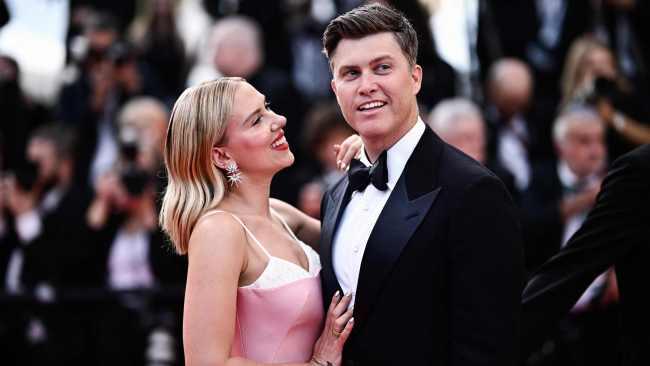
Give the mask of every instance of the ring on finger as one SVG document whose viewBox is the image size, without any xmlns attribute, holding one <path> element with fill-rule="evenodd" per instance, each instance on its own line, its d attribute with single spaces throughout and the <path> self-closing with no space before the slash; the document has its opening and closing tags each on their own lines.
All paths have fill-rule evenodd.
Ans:
<svg viewBox="0 0 650 366">
<path fill-rule="evenodd" d="M 334 328 L 332 328 L 332 334 L 337 338 L 339 338 L 341 335 L 343 331 L 339 331 Z"/>
</svg>

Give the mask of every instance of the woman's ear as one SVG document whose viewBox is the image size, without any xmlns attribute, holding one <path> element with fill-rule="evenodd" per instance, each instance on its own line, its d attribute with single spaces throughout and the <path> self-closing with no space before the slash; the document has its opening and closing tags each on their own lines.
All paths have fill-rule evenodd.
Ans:
<svg viewBox="0 0 650 366">
<path fill-rule="evenodd" d="M 224 170 L 228 167 L 228 163 L 233 160 L 223 147 L 216 147 L 216 146 L 212 148 L 212 159 L 214 164 L 219 168 Z"/>
</svg>

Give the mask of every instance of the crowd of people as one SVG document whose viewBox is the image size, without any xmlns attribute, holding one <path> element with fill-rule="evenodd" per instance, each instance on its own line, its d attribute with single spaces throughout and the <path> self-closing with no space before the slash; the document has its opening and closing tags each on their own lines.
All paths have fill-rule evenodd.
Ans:
<svg viewBox="0 0 650 366">
<path fill-rule="evenodd" d="M 285 135 L 296 161 L 273 178 L 271 196 L 292 204 L 311 217 L 319 218 L 323 193 L 345 175 L 332 147 L 356 132 L 346 122 L 332 93 L 330 64 L 323 54 L 321 35 L 332 18 L 364 2 L 357 0 L 252 1 L 244 0 L 151 0 L 147 1 L 70 1 L 66 43 L 66 66 L 58 79 L 58 94 L 52 102 L 35 98 L 21 79 L 21 66 L 8 50 L 0 50 L 0 166 L 0 301 L 6 310 L 0 316 L 0 343 L 15 350 L 4 356 L 9 364 L 131 364 L 168 365 L 183 364 L 180 323 L 187 259 L 177 255 L 157 223 L 166 182 L 162 152 L 172 105 L 185 88 L 223 76 L 243 78 L 266 97 L 273 111 L 286 117 Z M 505 185 L 513 199 L 523 229 L 525 270 L 530 275 L 561 249 L 584 222 L 596 199 L 610 162 L 650 140 L 650 33 L 647 22 L 650 6 L 641 0 L 467 1 L 402 0 L 382 1 L 402 12 L 411 21 L 420 39 L 417 61 L 424 71 L 418 100 L 420 116 L 440 138 L 490 169 Z M 615 271 L 609 268 L 593 282 L 541 347 L 522 355 L 522 365 L 561 365 L 614 364 L 618 293 Z M 468 66 L 463 68 L 450 55 L 438 14 L 451 14 L 462 3 L 465 37 L 462 51 Z M 0 2 L 0 28 L 12 19 L 12 0 Z"/>
</svg>

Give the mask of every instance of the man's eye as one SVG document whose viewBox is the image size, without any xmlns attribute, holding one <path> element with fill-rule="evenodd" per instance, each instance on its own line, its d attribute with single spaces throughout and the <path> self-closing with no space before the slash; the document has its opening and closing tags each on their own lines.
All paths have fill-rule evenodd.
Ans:
<svg viewBox="0 0 650 366">
<path fill-rule="evenodd" d="M 391 69 L 391 66 L 387 64 L 382 64 L 377 67 L 377 69 L 380 71 L 387 71 Z"/>
<path fill-rule="evenodd" d="M 346 71 L 344 75 L 348 77 L 354 77 L 358 75 L 358 72 L 355 70 L 350 70 Z"/>
<path fill-rule="evenodd" d="M 253 121 L 252 125 L 254 126 L 261 122 L 262 118 L 261 114 L 260 116 L 259 116 Z"/>
</svg>

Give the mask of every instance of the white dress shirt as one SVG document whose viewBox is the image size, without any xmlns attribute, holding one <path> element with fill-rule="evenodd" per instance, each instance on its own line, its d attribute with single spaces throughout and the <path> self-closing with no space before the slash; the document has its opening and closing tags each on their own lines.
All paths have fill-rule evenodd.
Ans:
<svg viewBox="0 0 650 366">
<path fill-rule="evenodd" d="M 527 148 L 522 140 L 527 140 L 528 134 L 525 121 L 519 116 L 515 116 L 508 126 L 501 131 L 499 135 L 498 151 L 497 152 L 500 163 L 514 176 L 516 188 L 520 191 L 526 190 L 530 182 L 531 168 L 528 159 Z"/>
<path fill-rule="evenodd" d="M 426 128 L 424 123 L 419 117 L 417 123 L 396 143 L 387 151 L 388 189 L 380 191 L 370 183 L 363 192 L 357 191 L 353 192 L 349 203 L 345 209 L 333 241 L 333 268 L 339 283 L 344 293 L 356 292 L 361 264 L 367 242 L 374 227 L 390 195 L 402 173 L 407 162 L 423 134 Z M 368 157 L 363 153 L 360 159 L 363 164 L 370 165 Z M 350 306 L 354 304 L 354 296 Z"/>
</svg>

